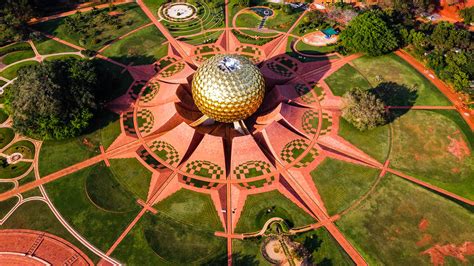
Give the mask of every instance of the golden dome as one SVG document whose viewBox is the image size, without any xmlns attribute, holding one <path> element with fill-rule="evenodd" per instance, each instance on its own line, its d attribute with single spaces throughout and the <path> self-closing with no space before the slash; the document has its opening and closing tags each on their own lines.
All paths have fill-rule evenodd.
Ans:
<svg viewBox="0 0 474 266">
<path fill-rule="evenodd" d="M 254 113 L 259 107 L 263 100 L 265 92 L 265 85 L 263 77 L 258 68 L 249 60 L 243 56 L 223 54 L 214 56 L 203 63 L 197 70 L 194 75 L 192 83 L 192 95 L 195 103 L 202 113 L 215 120 L 221 122 L 228 123 L 245 119 Z"/>
</svg>

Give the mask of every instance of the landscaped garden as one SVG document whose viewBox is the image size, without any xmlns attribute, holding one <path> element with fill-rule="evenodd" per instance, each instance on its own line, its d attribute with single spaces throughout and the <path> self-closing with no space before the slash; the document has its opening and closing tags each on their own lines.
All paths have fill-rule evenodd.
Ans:
<svg viewBox="0 0 474 266">
<path fill-rule="evenodd" d="M 160 265 L 235 265 L 400 265 L 447 265 L 472 264 L 474 181 L 474 135 L 466 102 L 470 97 L 466 81 L 473 78 L 469 68 L 472 47 L 467 45 L 468 36 L 462 25 L 411 23 L 413 12 L 399 7 L 362 9 L 343 3 L 328 5 L 323 13 L 306 3 L 273 3 L 257 0 L 184 0 L 141 0 L 136 3 L 80 4 L 71 13 L 44 8 L 51 4 L 38 1 L 0 2 L 0 70 L 0 229 L 30 229 L 64 238 L 64 244 L 82 251 L 96 264 Z M 195 102 L 193 81 L 196 71 L 204 68 L 206 58 L 236 53 L 215 65 L 226 74 L 241 68 L 242 56 L 250 59 L 264 79 L 266 93 L 262 105 L 249 117 L 230 124 L 208 119 Z M 52 264 L 70 264 L 71 260 L 55 263 L 41 256 L 62 254 L 53 247 L 43 253 L 43 242 L 18 239 L 24 259 L 40 259 Z M 227 80 L 225 74 L 205 71 L 211 87 Z M 225 84 L 229 88 L 240 88 L 252 79 L 249 75 Z M 397 49 L 404 49 L 427 65 L 423 68 Z M 443 79 L 459 93 L 454 98 L 437 78 Z M 10 243 L 0 240 L 0 253 L 12 252 Z M 239 93 L 224 90 L 229 99 Z M 413 9 L 428 9 L 413 2 Z M 79 252 L 68 259 L 78 259 Z"/>
</svg>

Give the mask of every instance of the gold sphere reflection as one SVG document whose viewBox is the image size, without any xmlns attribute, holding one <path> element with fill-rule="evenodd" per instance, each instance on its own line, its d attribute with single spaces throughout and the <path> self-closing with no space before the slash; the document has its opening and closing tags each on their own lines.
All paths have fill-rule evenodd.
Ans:
<svg viewBox="0 0 474 266">
<path fill-rule="evenodd" d="M 262 102 L 265 94 L 265 85 L 263 77 L 258 68 L 249 60 L 245 57 L 238 55 L 232 55 L 225 54 L 214 56 L 203 63 L 194 74 L 192 85 L 192 95 L 195 103 L 201 112 L 211 118 L 217 121 L 227 123 L 242 120 L 249 117 L 258 109 Z"/>
</svg>

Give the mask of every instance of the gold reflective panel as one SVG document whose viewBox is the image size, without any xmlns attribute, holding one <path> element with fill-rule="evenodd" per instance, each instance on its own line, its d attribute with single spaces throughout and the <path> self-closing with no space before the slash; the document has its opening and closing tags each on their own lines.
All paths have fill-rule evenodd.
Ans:
<svg viewBox="0 0 474 266">
<path fill-rule="evenodd" d="M 201 112 L 211 118 L 217 121 L 227 123 L 242 120 L 250 116 L 258 109 L 262 102 L 265 94 L 265 84 L 263 76 L 257 67 L 248 58 L 238 55 L 223 54 L 214 56 L 203 63 L 194 74 L 192 85 L 192 95 L 195 103 Z"/>
</svg>

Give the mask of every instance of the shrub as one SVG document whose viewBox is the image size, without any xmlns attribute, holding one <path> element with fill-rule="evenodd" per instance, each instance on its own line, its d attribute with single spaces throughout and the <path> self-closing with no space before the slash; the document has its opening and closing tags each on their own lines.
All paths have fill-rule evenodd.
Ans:
<svg viewBox="0 0 474 266">
<path fill-rule="evenodd" d="M 342 110 L 342 117 L 352 124 L 361 131 L 374 128 L 383 125 L 387 122 L 387 115 L 383 101 L 375 94 L 371 91 L 354 88 L 343 95 L 344 106 Z"/>
</svg>

